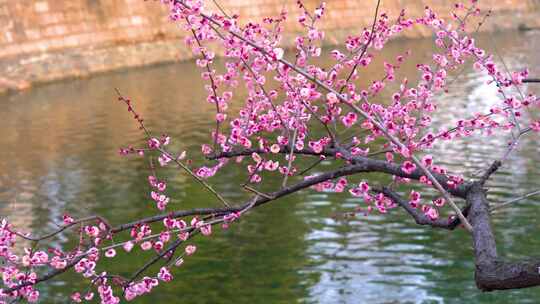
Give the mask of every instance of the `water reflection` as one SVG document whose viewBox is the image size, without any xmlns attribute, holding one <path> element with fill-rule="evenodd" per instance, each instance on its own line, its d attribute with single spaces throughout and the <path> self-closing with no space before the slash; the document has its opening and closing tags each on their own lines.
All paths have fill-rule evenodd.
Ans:
<svg viewBox="0 0 540 304">
<path fill-rule="evenodd" d="M 160 287 L 161 291 L 140 299 L 138 303 L 162 302 L 211 303 L 223 302 L 246 303 L 463 303 L 535 303 L 540 294 L 538 289 L 482 294 L 474 286 L 472 257 L 469 237 L 462 231 L 449 233 L 416 226 L 399 211 L 385 216 L 372 215 L 348 221 L 332 218 L 333 214 L 354 209 L 358 202 L 345 195 L 304 192 L 259 209 L 230 231 L 220 232 L 212 240 L 200 239 L 198 254 L 174 274 L 178 280 Z M 0 141 L 0 214 L 8 214 L 16 225 L 39 232 L 50 230 L 64 211 L 80 216 L 99 213 L 117 223 L 154 213 L 147 195 L 148 163 L 139 159 L 125 159 L 117 156 L 117 147 L 140 143 L 142 136 L 115 96 L 114 87 L 132 97 L 147 123 L 155 131 L 171 130 L 175 148 L 197 153 L 213 126 L 207 122 L 212 115 L 212 107 L 204 102 L 204 91 L 193 63 L 182 63 L 104 75 L 89 79 L 52 84 L 16 95 L 2 97 Z M 521 258 L 540 249 L 540 240 L 535 237 L 540 231 L 536 217 L 540 207 L 531 199 L 494 217 L 500 253 L 506 257 Z M 536 137 L 528 136 L 503 169 L 491 182 L 490 199 L 497 203 L 540 187 L 539 176 L 540 144 Z M 458 89 L 440 97 L 440 110 L 434 125 L 445 127 L 453 124 L 457 118 L 484 111 L 498 98 L 484 78 L 469 69 L 462 72 L 453 85 Z M 444 155 L 444 164 L 452 170 L 471 174 L 500 155 L 504 143 L 484 137 L 437 145 L 433 154 Z M 510 69 L 531 65 L 531 75 L 540 75 L 535 49 L 540 42 L 539 34 L 510 34 L 496 36 L 497 47 Z M 173 170 L 163 172 L 171 182 L 172 205 L 178 208 L 189 208 L 212 202 L 207 193 L 183 175 Z M 424 61 L 432 46 L 429 40 L 393 41 L 380 61 L 394 58 L 408 48 L 414 53 L 398 74 L 415 78 L 415 64 Z M 212 182 L 232 201 L 246 197 L 237 187 L 246 177 L 231 167 Z M 56 283 L 46 287 L 47 303 L 64 303 L 70 289 L 82 287 L 75 276 L 68 274 Z M 125 274 L 140 262 L 144 254 L 121 256 L 121 261 L 107 266 Z M 370 69 L 361 85 L 369 84 L 381 72 Z M 486 36 L 478 38 L 481 45 L 492 45 L 492 40 Z"/>
</svg>

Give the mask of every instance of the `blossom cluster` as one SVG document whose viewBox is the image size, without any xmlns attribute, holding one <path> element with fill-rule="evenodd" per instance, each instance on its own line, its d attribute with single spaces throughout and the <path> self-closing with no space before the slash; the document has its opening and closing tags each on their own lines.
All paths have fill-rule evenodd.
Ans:
<svg viewBox="0 0 540 304">
<path fill-rule="evenodd" d="M 450 21 L 440 17 L 427 6 L 422 17 L 408 18 L 404 10 L 394 19 L 384 13 L 378 15 L 371 29 L 366 28 L 358 35 L 350 35 L 344 43 L 344 48 L 330 50 L 328 55 L 335 63 L 329 67 L 317 66 L 312 60 L 322 55 L 321 43 L 326 34 L 317 27 L 327 7 L 324 3 L 310 11 L 301 1 L 297 2 L 300 13 L 296 21 L 305 29 L 305 34 L 296 37 L 291 62 L 285 59 L 286 52 L 280 47 L 284 25 L 289 17 L 285 10 L 276 18 L 266 18 L 260 23 L 241 25 L 237 16 L 229 16 L 223 13 L 206 13 L 205 1 L 162 1 L 170 7 L 170 19 L 193 32 L 185 41 L 195 54 L 203 57 L 197 63 L 202 69 L 202 79 L 209 81 L 207 102 L 218 104 L 219 124 L 229 123 L 228 128 L 217 128 L 212 134 L 215 146 L 203 145 L 203 154 L 208 155 L 255 149 L 259 150 L 247 158 L 239 156 L 236 163 L 243 162 L 253 184 L 263 183 L 264 177 L 275 178 L 277 174 L 292 176 L 300 171 L 293 163 L 299 155 L 283 151 L 307 150 L 325 159 L 324 149 L 339 145 L 347 147 L 352 156 L 367 156 L 374 143 L 382 140 L 387 162 L 402 161 L 402 171 L 409 174 L 419 169 L 410 156 L 422 154 L 424 166 L 434 172 L 449 176 L 447 187 L 456 188 L 465 180 L 460 175 L 448 173 L 446 169 L 436 164 L 429 150 L 439 141 L 447 141 L 476 135 L 483 136 L 514 131 L 519 124 L 525 109 L 539 104 L 538 98 L 531 94 L 526 96 L 511 94 L 511 87 L 520 86 L 529 73 L 526 69 L 508 74 L 496 65 L 494 57 L 478 46 L 475 40 L 465 29 L 474 17 L 483 17 L 476 1 L 455 4 Z M 437 130 L 432 124 L 432 116 L 438 109 L 438 97 L 449 90 L 448 83 L 452 74 L 467 64 L 490 76 L 490 84 L 500 93 L 501 102 L 495 103 L 487 113 L 480 113 L 457 120 L 455 126 L 449 129 Z M 436 49 L 430 61 L 416 64 L 420 80 L 414 84 L 406 78 L 399 80 L 396 73 L 412 52 L 407 50 L 390 62 L 383 62 L 384 77 L 363 88 L 356 83 L 363 70 L 374 63 L 374 59 L 390 39 L 413 27 L 423 27 L 433 31 Z M 204 46 L 211 43 L 219 44 L 225 58 L 225 72 L 220 73 L 211 68 L 215 55 Z M 227 111 L 235 90 L 241 82 L 248 94 L 236 115 Z M 218 163 L 212 167 L 205 165 L 195 172 L 204 180 L 213 176 L 228 163 L 229 157 L 218 158 Z M 393 205 L 379 194 L 366 193 L 361 196 L 371 209 L 371 201 L 383 213 Z M 312 188 L 317 190 L 341 192 L 348 185 L 341 180 L 336 182 L 327 181 Z M 410 205 L 421 207 L 430 218 L 438 218 L 438 208 L 431 203 L 423 205 L 416 201 Z M 337 135 L 349 129 L 362 133 L 342 143 Z M 391 83 L 398 83 L 399 90 L 386 94 L 382 94 Z M 432 186 L 432 181 L 425 175 L 419 180 L 422 185 Z M 401 139 L 401 146 L 387 140 L 389 135 Z M 534 121 L 530 124 L 530 130 L 539 130 L 540 122 Z M 346 162 L 351 160 L 336 152 L 333 156 Z M 276 160 L 274 154 L 285 154 L 284 161 Z M 390 100 L 381 102 L 376 100 L 388 95 L 392 96 Z M 356 197 L 358 187 L 353 185 L 351 191 Z M 409 182 L 409 179 L 395 178 L 396 182 Z M 328 131 L 320 137 L 320 129 Z"/>
<path fill-rule="evenodd" d="M 282 11 L 279 16 L 263 18 L 261 22 L 241 23 L 238 15 L 230 16 L 223 11 L 211 12 L 204 0 L 161 0 L 168 8 L 171 21 L 179 24 L 188 35 L 185 42 L 194 54 L 207 93 L 206 101 L 216 108 L 210 142 L 201 146 L 202 156 L 211 160 L 197 165 L 183 151 L 176 155 L 169 151 L 171 139 L 168 135 L 152 136 L 129 98 L 119 97 L 147 137 L 143 147 L 122 147 L 118 153 L 124 156 L 156 157 L 159 167 L 151 163 L 152 174 L 148 175 L 149 201 L 166 216 L 157 215 L 161 222 L 145 220 L 116 231 L 100 218 L 76 220 L 66 214 L 58 233 L 73 228 L 80 242 L 72 249 L 50 248 L 46 251 L 27 245 L 53 236 L 37 240 L 30 235 L 18 232 L 3 218 L 0 223 L 0 272 L 3 282 L 0 292 L 0 304 L 17 299 L 36 302 L 40 295 L 35 285 L 40 282 L 37 268 L 63 271 L 71 268 L 89 282 L 89 290 L 74 292 L 71 298 L 76 303 L 99 298 L 101 303 L 119 303 L 122 297 L 128 301 L 153 291 L 159 284 L 173 281 L 175 267 L 183 265 L 185 259 L 197 253 L 196 245 L 186 243 L 195 235 L 211 236 L 217 223 L 225 230 L 248 209 L 228 209 L 204 218 L 190 213 L 191 219 L 171 210 L 166 181 L 155 171 L 174 165 L 183 169 L 228 205 L 206 182 L 226 166 L 235 165 L 245 169 L 248 179 L 245 186 L 262 184 L 267 179 L 283 178 L 281 190 L 286 189 L 288 177 L 306 181 L 318 177 L 318 172 L 304 177 L 306 170 L 301 170 L 298 159 L 315 156 L 316 161 L 331 160 L 340 166 L 383 154 L 385 163 L 399 165 L 401 176 L 391 176 L 394 184 L 411 183 L 419 173 L 418 186 L 430 189 L 436 185 L 423 169 L 446 177 L 445 189 L 457 189 L 465 179 L 439 165 L 429 150 L 438 143 L 473 136 L 486 136 L 519 132 L 517 137 L 529 131 L 540 132 L 540 122 L 530 118 L 526 109 L 540 105 L 537 96 L 512 93 L 511 88 L 522 86 L 528 70 L 507 73 L 496 65 L 494 57 L 476 45 L 476 41 L 466 30 L 467 22 L 482 14 L 475 0 L 457 4 L 449 22 L 427 7 L 419 17 L 408 17 L 404 10 L 396 17 L 377 12 L 372 26 L 347 37 L 340 48 L 325 51 L 322 47 L 325 35 L 319 26 L 328 8 L 325 3 L 309 9 L 302 1 L 297 1 L 298 17 L 293 21 L 305 30 L 295 38 L 292 49 L 285 49 L 282 42 L 285 25 L 290 22 L 288 12 Z M 490 82 L 501 97 L 487 112 L 459 118 L 451 129 L 436 130 L 432 117 L 438 109 L 438 97 L 448 91 L 451 75 L 467 64 L 489 76 Z M 394 59 L 381 65 L 382 77 L 365 86 L 359 85 L 361 73 L 371 66 L 389 40 L 414 27 L 423 27 L 432 30 L 436 49 L 428 61 L 416 65 L 419 80 L 413 83 L 406 78 L 399 78 L 397 73 L 412 52 L 406 49 Z M 366 180 L 353 181 L 352 177 L 340 176 L 311 185 L 315 191 L 346 193 L 359 200 L 365 212 L 386 213 L 398 205 Z M 137 273 L 129 279 L 109 273 L 101 267 L 100 260 L 117 258 L 120 248 L 127 254 L 135 250 L 154 251 L 163 266 L 153 275 Z M 424 213 L 429 219 L 436 220 L 449 202 L 443 197 L 423 201 L 421 189 L 408 192 L 408 204 Z M 209 45 L 219 45 L 224 65 L 216 69 L 216 54 Z M 316 57 L 328 56 L 331 66 L 318 65 Z M 247 94 L 235 95 L 242 84 Z M 241 104 L 232 111 L 233 101 Z M 353 135 L 346 138 L 341 135 L 346 132 Z M 125 235 L 119 236 L 120 231 L 130 231 Z M 265 196 L 257 191 L 256 198 Z"/>
</svg>

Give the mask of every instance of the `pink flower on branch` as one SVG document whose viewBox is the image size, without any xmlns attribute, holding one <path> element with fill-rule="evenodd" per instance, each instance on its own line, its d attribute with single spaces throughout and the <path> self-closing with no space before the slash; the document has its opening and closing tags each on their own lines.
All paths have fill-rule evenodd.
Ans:
<svg viewBox="0 0 540 304">
<path fill-rule="evenodd" d="M 210 14 L 205 1 L 163 1 L 170 9 L 170 19 L 181 24 L 190 35 L 184 42 L 198 57 L 196 63 L 205 82 L 206 101 L 216 107 L 212 119 L 211 142 L 201 146 L 203 161 L 196 157 L 185 160 L 185 150 L 177 157 L 164 150 L 172 142 L 168 135 L 152 136 L 129 98 L 119 97 L 146 136 L 143 149 L 129 146 L 120 149 L 120 155 L 137 155 L 157 158 L 160 167 L 176 164 L 225 204 L 222 208 L 206 208 L 199 206 L 192 210 L 177 210 L 157 215 L 114 228 L 100 221 L 76 225 L 77 220 L 67 215 L 62 218 L 61 232 L 80 227 L 79 245 L 71 251 L 28 249 L 18 252 L 14 248 L 18 238 L 30 238 L 29 234 L 13 234 L 5 220 L 0 225 L 0 259 L 4 266 L 0 270 L 11 288 L 22 282 L 30 284 L 19 289 L 19 296 L 30 302 L 38 301 L 40 293 L 33 287 L 38 277 L 35 267 L 49 267 L 60 271 L 71 267 L 94 285 L 96 294 L 103 303 L 117 303 L 121 300 L 113 294 L 116 286 L 121 286 L 125 299 L 130 300 L 149 292 L 160 283 L 172 281 L 171 265 L 180 265 L 197 250 L 196 245 L 184 243 L 200 234 L 210 238 L 217 227 L 227 228 L 251 208 L 309 187 L 322 192 L 347 193 L 362 200 L 367 205 L 361 209 L 366 215 L 375 210 L 382 214 L 388 213 L 400 201 L 377 192 L 378 183 L 355 180 L 354 175 L 375 172 L 389 174 L 393 186 L 404 187 L 413 183 L 426 189 L 437 188 L 441 195 L 430 204 L 421 206 L 422 190 L 410 191 L 405 209 L 439 224 L 439 209 L 449 205 L 456 210 L 449 193 L 457 193 L 470 185 L 462 177 L 434 164 L 429 150 L 442 142 L 456 143 L 457 139 L 475 136 L 492 136 L 498 132 L 513 131 L 520 136 L 530 131 L 540 132 L 540 123 L 534 119 L 527 121 L 528 109 L 539 104 L 534 94 L 524 97 L 512 93 L 509 88 L 521 85 L 528 76 L 527 69 L 507 73 L 496 64 L 494 58 L 478 47 L 472 37 L 465 32 L 463 13 L 471 18 L 479 14 L 474 0 L 470 5 L 458 5 L 454 14 L 456 26 L 452 27 L 427 6 L 422 16 L 409 18 L 403 13 L 393 19 L 389 15 L 378 13 L 372 27 L 346 38 L 343 49 L 328 52 L 333 63 L 328 67 L 319 66 L 314 58 L 326 54 L 320 43 L 326 36 L 317 23 L 327 12 L 324 4 L 308 10 L 301 1 L 296 2 L 300 13 L 296 20 L 305 31 L 293 39 L 294 47 L 285 54 L 280 41 L 287 14 L 265 18 L 259 23 L 242 24 L 237 16 L 230 17 L 217 10 Z M 438 109 L 438 97 L 449 90 L 451 75 L 467 63 L 488 77 L 502 97 L 491 106 L 489 113 L 471 113 L 471 117 L 456 117 L 455 127 L 439 130 L 433 115 Z M 434 32 L 435 49 L 425 62 L 416 65 L 419 82 L 415 83 L 406 78 L 399 79 L 399 69 L 412 52 L 407 50 L 398 54 L 393 62 L 383 62 L 379 68 L 382 74 L 367 85 L 360 80 L 367 67 L 381 62 L 379 52 L 390 39 L 413 26 L 421 26 Z M 120 278 L 99 271 L 101 257 L 114 258 L 118 247 L 122 247 L 127 255 L 136 247 L 158 254 L 158 260 L 170 261 L 152 278 L 140 273 L 127 283 Z M 216 175 L 222 168 L 233 165 L 243 168 L 255 198 L 243 205 L 229 205 L 205 180 Z M 157 177 L 159 173 L 151 162 L 148 180 L 152 200 L 162 212 L 171 200 L 164 192 L 171 187 Z M 283 178 L 282 186 L 265 194 L 268 176 Z M 215 53 L 208 46 L 219 47 L 224 59 L 215 60 Z M 234 94 L 238 86 L 244 86 L 247 94 Z M 81 303 L 83 296 L 76 292 L 71 300 Z M 85 293 L 84 300 L 92 300 L 94 293 Z M 315 160 L 312 164 L 303 163 L 308 158 Z M 187 224 L 186 216 L 193 219 Z"/>
<path fill-rule="evenodd" d="M 406 173 L 407 174 L 412 174 L 416 169 L 416 165 L 410 161 L 404 161 L 401 167 L 402 171 Z"/>
</svg>

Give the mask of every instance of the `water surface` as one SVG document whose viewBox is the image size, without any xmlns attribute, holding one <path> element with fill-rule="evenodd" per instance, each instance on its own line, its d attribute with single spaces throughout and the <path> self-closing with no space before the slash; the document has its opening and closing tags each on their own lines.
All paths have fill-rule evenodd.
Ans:
<svg viewBox="0 0 540 304">
<path fill-rule="evenodd" d="M 475 287 L 473 277 L 474 266 L 470 237 L 463 231 L 447 232 L 417 226 L 398 209 L 385 216 L 372 215 L 345 221 L 334 217 L 338 213 L 352 211 L 360 203 L 349 196 L 305 191 L 257 209 L 230 230 L 218 233 L 210 239 L 198 239 L 199 251 L 174 273 L 175 282 L 161 285 L 158 291 L 138 299 L 136 303 L 385 303 L 538 303 L 540 288 L 488 293 L 480 293 Z M 148 197 L 148 163 L 143 159 L 118 157 L 118 147 L 139 144 L 144 137 L 115 96 L 114 87 L 131 97 L 150 128 L 157 133 L 167 131 L 174 139 L 173 147 L 197 153 L 201 144 L 209 141 L 213 108 L 207 104 L 198 71 L 192 61 L 113 73 L 91 78 L 57 83 L 35 88 L 29 91 L 0 98 L 0 212 L 20 227 L 39 233 L 54 229 L 52 223 L 66 211 L 78 217 L 100 213 L 116 225 L 156 212 Z M 500 254 L 508 258 L 521 258 L 533 255 L 540 249 L 538 217 L 540 206 L 533 197 L 507 209 L 493 219 Z M 534 135 L 524 138 L 522 145 L 490 183 L 490 201 L 500 202 L 540 188 L 540 141 Z M 486 110 L 498 99 L 486 79 L 467 68 L 456 77 L 452 93 L 439 97 L 440 110 L 435 118 L 436 125 L 449 126 L 458 118 Z M 504 142 L 475 137 L 461 142 L 437 146 L 433 154 L 444 155 L 445 166 L 468 176 L 500 156 Z M 532 75 L 540 76 L 538 65 L 539 34 L 510 33 L 479 37 L 479 44 L 498 53 L 510 69 L 530 66 Z M 170 181 L 171 208 L 180 209 L 212 205 L 214 200 L 187 176 L 175 170 L 161 171 Z M 390 59 L 407 49 L 413 49 L 413 55 L 399 74 L 415 78 L 414 64 L 427 60 L 432 46 L 430 40 L 392 41 L 382 56 Z M 41 287 L 44 293 L 43 303 L 65 303 L 72 290 L 85 288 L 76 275 L 65 274 L 53 283 Z M 241 201 L 247 197 L 238 187 L 245 179 L 244 174 L 230 167 L 210 182 L 231 201 Z M 143 262 L 141 254 L 117 257 L 108 267 L 127 275 Z M 369 70 L 361 83 L 366 84 L 379 75 L 377 70 Z M 62 234 L 55 245 L 62 245 L 68 237 Z"/>
</svg>

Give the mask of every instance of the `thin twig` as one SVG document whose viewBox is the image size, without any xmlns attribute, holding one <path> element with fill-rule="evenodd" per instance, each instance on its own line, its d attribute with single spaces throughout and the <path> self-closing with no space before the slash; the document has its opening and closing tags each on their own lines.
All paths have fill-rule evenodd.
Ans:
<svg viewBox="0 0 540 304">
<path fill-rule="evenodd" d="M 104 224 L 109 230 L 111 227 L 108 223 L 103 217 L 93 215 L 95 216 L 90 216 L 79 219 L 67 224 L 60 226 L 60 228 L 52 232 L 42 236 L 38 237 L 32 237 L 16 231 L 11 231 L 11 232 L 24 239 L 31 241 L 39 241 L 47 239 L 53 237 L 58 234 L 71 227 L 81 223 L 97 220 Z"/>
<path fill-rule="evenodd" d="M 259 196 L 261 196 L 271 200 L 275 198 L 272 196 L 259 191 L 258 190 L 254 188 L 249 186 L 250 185 L 243 185 L 243 188 L 250 192 L 251 192 Z"/>
<path fill-rule="evenodd" d="M 290 142 L 290 150 L 288 162 L 287 170 L 286 170 L 282 184 L 282 187 L 285 188 L 287 183 L 288 176 L 289 176 L 292 165 L 294 153 L 296 142 L 296 138 L 298 129 L 296 128 L 294 128 L 291 144 Z"/>
<path fill-rule="evenodd" d="M 508 206 L 525 199 L 540 194 L 540 190 L 535 190 L 537 191 L 532 192 L 516 198 L 510 200 L 506 202 L 495 205 L 490 208 L 490 210 L 491 212 Z"/>
<path fill-rule="evenodd" d="M 344 85 L 340 88 L 339 93 L 341 94 L 346 86 L 348 84 L 357 68 L 360 61 L 366 53 L 370 43 L 371 43 L 375 35 L 375 28 L 377 21 L 379 8 L 380 6 L 381 0 L 378 0 L 377 3 L 371 29 L 370 35 L 368 40 L 365 44 L 361 54 L 356 62 L 347 78 Z"/>
<path fill-rule="evenodd" d="M 169 157 L 174 162 L 185 171 L 189 174 L 202 185 L 210 192 L 220 200 L 226 207 L 230 207 L 230 206 L 224 198 L 217 192 L 207 183 L 192 171 L 186 165 L 181 162 L 175 157 L 161 147 L 156 148 L 161 152 Z"/>
</svg>

